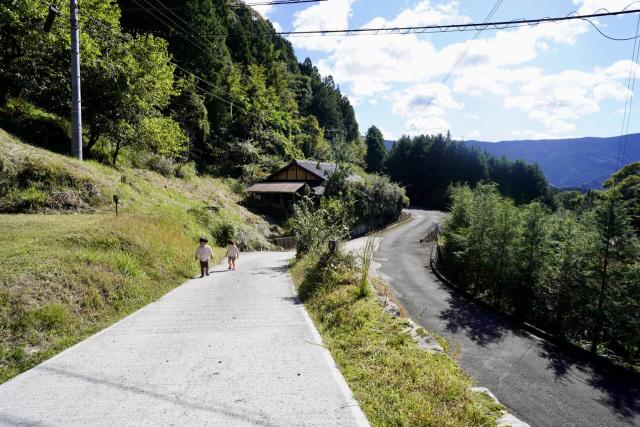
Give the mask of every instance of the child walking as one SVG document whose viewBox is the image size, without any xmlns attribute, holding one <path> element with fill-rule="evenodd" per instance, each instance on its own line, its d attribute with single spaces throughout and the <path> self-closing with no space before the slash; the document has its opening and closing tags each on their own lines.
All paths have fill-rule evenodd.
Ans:
<svg viewBox="0 0 640 427">
<path fill-rule="evenodd" d="M 239 259 L 239 250 L 236 245 L 235 245 L 233 240 L 228 240 L 228 245 L 226 254 L 228 258 L 228 265 L 229 265 L 228 269 L 231 270 L 231 269 L 236 270 L 236 259 Z"/>
<path fill-rule="evenodd" d="M 208 245 L 208 239 L 205 237 L 201 237 L 199 241 L 199 246 L 196 251 L 195 255 L 195 259 L 200 261 L 201 274 L 200 278 L 203 278 L 205 275 L 209 277 L 209 259 L 213 258 L 213 253 L 212 249 Z"/>
</svg>

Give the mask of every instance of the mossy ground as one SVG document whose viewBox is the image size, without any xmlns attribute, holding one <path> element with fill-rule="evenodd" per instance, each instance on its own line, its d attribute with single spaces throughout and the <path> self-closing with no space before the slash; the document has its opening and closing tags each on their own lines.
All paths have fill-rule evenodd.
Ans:
<svg viewBox="0 0 640 427">
<path fill-rule="evenodd" d="M 473 381 L 459 367 L 454 358 L 446 354 L 432 354 L 417 348 L 417 344 L 405 331 L 408 322 L 393 317 L 382 311 L 376 297 L 371 293 L 363 295 L 359 286 L 355 263 L 347 255 L 324 256 L 320 260 L 307 257 L 293 265 L 292 274 L 311 316 L 365 414 L 373 426 L 495 426 L 503 408 L 488 397 L 471 391 Z"/>
</svg>

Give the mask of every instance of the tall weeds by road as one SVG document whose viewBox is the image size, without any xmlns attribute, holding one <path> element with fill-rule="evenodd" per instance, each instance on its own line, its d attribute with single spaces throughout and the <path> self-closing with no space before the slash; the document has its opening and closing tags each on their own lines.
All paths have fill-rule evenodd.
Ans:
<svg viewBox="0 0 640 427">
<path fill-rule="evenodd" d="M 502 408 L 486 396 L 470 391 L 473 382 L 458 366 L 455 360 L 444 354 L 431 354 L 417 348 L 416 341 L 405 331 L 408 323 L 384 313 L 373 292 L 362 292 L 365 267 L 355 256 L 338 252 L 304 256 L 293 265 L 292 274 L 306 307 L 365 414 L 373 426 L 494 426 Z M 370 238 L 367 243 L 371 255 L 375 238 Z"/>
</svg>

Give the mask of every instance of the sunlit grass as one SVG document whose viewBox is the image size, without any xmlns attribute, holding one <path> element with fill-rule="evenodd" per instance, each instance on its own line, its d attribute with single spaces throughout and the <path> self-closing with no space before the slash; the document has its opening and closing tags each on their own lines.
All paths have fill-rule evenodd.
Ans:
<svg viewBox="0 0 640 427">
<path fill-rule="evenodd" d="M 338 254 L 332 257 L 325 255 L 321 260 L 304 258 L 293 265 L 292 275 L 301 294 L 306 296 L 304 303 L 355 396 L 372 425 L 377 426 L 495 426 L 503 408 L 484 395 L 471 392 L 473 382 L 459 367 L 454 359 L 444 354 L 431 354 L 417 348 L 417 344 L 404 330 L 409 325 L 406 321 L 392 317 L 383 311 L 372 292 L 362 293 L 361 277 L 354 266 L 355 262 L 347 256 Z"/>
<path fill-rule="evenodd" d="M 241 249 L 269 248 L 266 236 L 270 226 L 261 218 L 240 207 L 237 198 L 227 183 L 212 178 L 198 177 L 187 181 L 175 178 L 168 179 L 149 171 L 126 169 L 118 170 L 92 162 L 81 162 L 18 142 L 0 129 L 0 175 L 0 207 L 10 212 L 14 208 L 31 214 L 0 214 L 0 384 L 144 306 L 195 275 L 200 270 L 193 258 L 199 236 L 209 236 L 216 258 L 224 256 L 225 248 L 215 246 L 226 240 L 221 231 L 238 233 Z M 76 207 L 56 208 L 52 198 L 53 191 L 77 191 L 85 199 Z M 7 178 L 10 174 L 31 180 L 28 186 Z M 119 217 L 115 216 L 113 194 L 120 196 Z M 19 203 L 29 204 L 23 210 Z"/>
</svg>

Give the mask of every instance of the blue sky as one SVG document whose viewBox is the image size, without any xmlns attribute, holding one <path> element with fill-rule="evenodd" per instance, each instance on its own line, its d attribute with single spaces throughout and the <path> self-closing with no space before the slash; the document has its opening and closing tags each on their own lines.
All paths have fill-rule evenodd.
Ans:
<svg viewBox="0 0 640 427">
<path fill-rule="evenodd" d="M 411 135 L 451 131 L 453 137 L 489 141 L 592 136 L 607 137 L 621 134 L 628 85 L 634 41 L 611 41 L 602 36 L 589 24 L 581 20 L 562 23 L 484 32 L 473 42 L 474 32 L 419 35 L 395 35 L 328 37 L 289 37 L 301 62 L 308 55 L 324 76 L 330 73 L 354 106 L 362 134 L 372 125 L 379 127 L 387 139 L 396 139 L 405 134 Z M 496 4 L 496 0 L 425 0 L 330 0 L 319 3 L 255 7 L 282 30 L 306 30 L 429 25 L 482 22 Z M 634 0 L 504 0 L 493 17 L 493 21 L 564 16 L 573 11 L 590 14 L 603 7 L 613 11 L 622 10 Z M 639 15 L 600 18 L 597 22 L 602 31 L 613 37 L 624 38 L 635 36 Z M 630 133 L 640 132 L 640 98 L 632 109 Z M 465 59 L 445 85 L 442 81 L 466 47 L 470 49 Z M 640 10 L 640 1 L 630 7 Z M 634 92 L 640 92 L 640 81 Z"/>
</svg>

